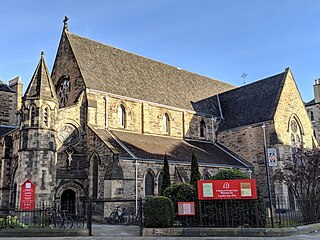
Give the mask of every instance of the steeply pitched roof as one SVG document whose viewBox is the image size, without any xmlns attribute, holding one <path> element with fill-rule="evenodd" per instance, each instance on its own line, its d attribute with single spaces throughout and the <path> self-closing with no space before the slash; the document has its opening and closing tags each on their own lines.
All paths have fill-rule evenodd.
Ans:
<svg viewBox="0 0 320 240">
<path fill-rule="evenodd" d="M 194 111 L 198 110 L 193 107 L 193 102 L 197 102 L 203 99 L 234 88 L 232 85 L 190 72 L 134 54 L 81 37 L 66 31 L 66 35 L 78 64 L 86 85 L 88 88 L 128 97 L 152 102 Z M 211 114 L 210 109 L 200 109 L 206 113 Z"/>
<path fill-rule="evenodd" d="M 188 162 L 191 163 L 192 151 L 196 154 L 199 163 L 206 164 L 211 164 L 219 166 L 221 165 L 233 167 L 248 167 L 246 161 L 220 145 L 208 142 L 188 141 L 181 139 L 177 139 L 169 137 L 164 137 L 120 131 L 108 130 L 92 126 L 89 127 L 102 139 L 110 143 L 118 150 L 120 158 L 135 158 L 149 160 L 163 160 L 165 152 L 167 155 L 169 160 L 174 161 Z"/>
<path fill-rule="evenodd" d="M 223 119 L 219 127 L 219 130 L 224 130 L 242 126 L 244 126 L 273 119 L 287 73 L 290 69 L 286 69 L 286 71 L 281 73 L 256 82 L 231 90 L 218 95 L 222 111 Z"/>
<path fill-rule="evenodd" d="M 37 98 L 48 99 L 52 100 L 53 99 L 57 99 L 57 97 L 55 91 L 54 85 L 49 74 L 47 67 L 45 63 L 43 51 L 41 54 L 41 58 L 39 62 L 31 80 L 25 93 L 24 99 L 25 98 Z"/>
</svg>

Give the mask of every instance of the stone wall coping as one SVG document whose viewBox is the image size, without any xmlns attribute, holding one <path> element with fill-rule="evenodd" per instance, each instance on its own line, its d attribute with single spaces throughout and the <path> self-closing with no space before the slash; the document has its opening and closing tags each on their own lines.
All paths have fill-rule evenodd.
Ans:
<svg viewBox="0 0 320 240">
<path fill-rule="evenodd" d="M 65 237 L 80 236 L 82 237 L 89 236 L 89 230 L 87 229 L 64 229 L 56 228 L 58 229 L 37 228 L 23 229 L 19 228 L 21 229 L 0 229 L 0 238 L 7 237 Z"/>
<path fill-rule="evenodd" d="M 320 230 L 320 223 L 316 223 L 307 225 L 294 227 L 274 228 L 241 228 L 243 227 L 235 228 L 221 228 L 199 227 L 189 227 L 159 228 L 144 228 L 142 234 L 144 236 L 155 236 L 178 237 L 284 237 L 288 236 L 305 234 L 318 231 Z"/>
</svg>

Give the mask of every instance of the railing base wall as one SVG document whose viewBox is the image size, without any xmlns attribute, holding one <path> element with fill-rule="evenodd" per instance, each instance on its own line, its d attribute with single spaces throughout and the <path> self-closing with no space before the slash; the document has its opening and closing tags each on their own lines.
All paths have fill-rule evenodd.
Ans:
<svg viewBox="0 0 320 240">
<path fill-rule="evenodd" d="M 87 229 L 50 229 L 39 228 L 35 229 L 1 229 L 0 232 L 0 238 L 7 237 L 69 237 L 80 236 L 84 237 L 89 236 L 89 230 Z"/>
<path fill-rule="evenodd" d="M 220 228 L 198 227 L 194 227 L 186 228 L 188 227 L 160 228 L 144 228 L 141 235 L 150 237 L 153 236 L 179 237 L 281 237 L 290 236 L 309 233 L 314 232 L 320 230 L 320 223 L 315 223 L 317 224 L 313 224 L 295 227 L 275 228 Z"/>
</svg>

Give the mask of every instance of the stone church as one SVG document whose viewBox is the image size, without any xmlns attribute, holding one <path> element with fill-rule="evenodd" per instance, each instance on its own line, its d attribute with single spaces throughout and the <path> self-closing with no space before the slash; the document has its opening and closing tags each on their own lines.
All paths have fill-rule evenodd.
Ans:
<svg viewBox="0 0 320 240">
<path fill-rule="evenodd" d="M 43 53 L 23 97 L 21 78 L 12 79 L 8 85 L 0 82 L 0 151 L 1 161 L 0 200 L 1 204 L 18 205 L 20 200 L 21 185 L 29 178 L 36 186 L 35 201 L 52 201 L 70 206 L 78 204 L 89 199 L 105 201 L 109 199 L 131 199 L 159 195 L 163 175 L 162 171 L 164 154 L 169 158 L 171 182 L 188 182 L 190 177 L 190 168 L 192 152 L 196 154 L 203 179 L 207 179 L 221 169 L 236 168 L 249 173 L 256 177 L 261 187 L 265 188 L 264 147 L 262 123 L 266 125 L 267 147 L 276 147 L 278 155 L 278 168 L 285 161 L 290 159 L 293 150 L 303 143 L 305 147 L 310 148 L 317 146 L 313 133 L 313 129 L 290 69 L 278 74 L 242 87 L 238 87 L 127 52 L 71 33 L 68 29 L 68 23 L 66 17 L 51 75 L 47 69 Z M 272 184 L 274 194 L 288 196 L 286 187 Z M 108 206 L 104 206 L 105 217 L 108 213 Z M 269 168 L 271 175 L 274 169 Z"/>
</svg>

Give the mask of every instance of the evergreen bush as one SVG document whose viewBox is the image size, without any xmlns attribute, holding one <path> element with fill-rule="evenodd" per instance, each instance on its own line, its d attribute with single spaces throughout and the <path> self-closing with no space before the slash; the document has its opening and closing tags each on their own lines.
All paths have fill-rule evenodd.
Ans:
<svg viewBox="0 0 320 240">
<path fill-rule="evenodd" d="M 169 164 L 167 159 L 167 155 L 165 153 L 164 162 L 163 179 L 162 185 L 161 188 L 161 195 L 165 194 L 164 193 L 164 190 L 171 185 L 170 175 L 169 168 Z"/>
<path fill-rule="evenodd" d="M 146 227 L 150 227 L 161 228 L 170 227 L 173 225 L 174 213 L 173 203 L 169 198 L 161 196 L 157 197 L 155 197 L 149 200 L 146 205 L 145 208 L 145 225 Z"/>
<path fill-rule="evenodd" d="M 191 169 L 190 184 L 192 184 L 197 190 L 197 181 L 201 179 L 201 174 L 200 176 L 199 168 L 196 156 L 193 152 L 192 154 Z"/>
<path fill-rule="evenodd" d="M 196 212 L 197 214 L 197 191 L 195 187 L 188 183 L 176 183 L 167 188 L 164 192 L 164 196 L 165 196 L 171 199 L 174 205 L 175 220 L 185 225 L 195 224 L 197 220 L 195 216 L 178 216 L 178 202 L 194 202 L 195 204 Z"/>
</svg>

